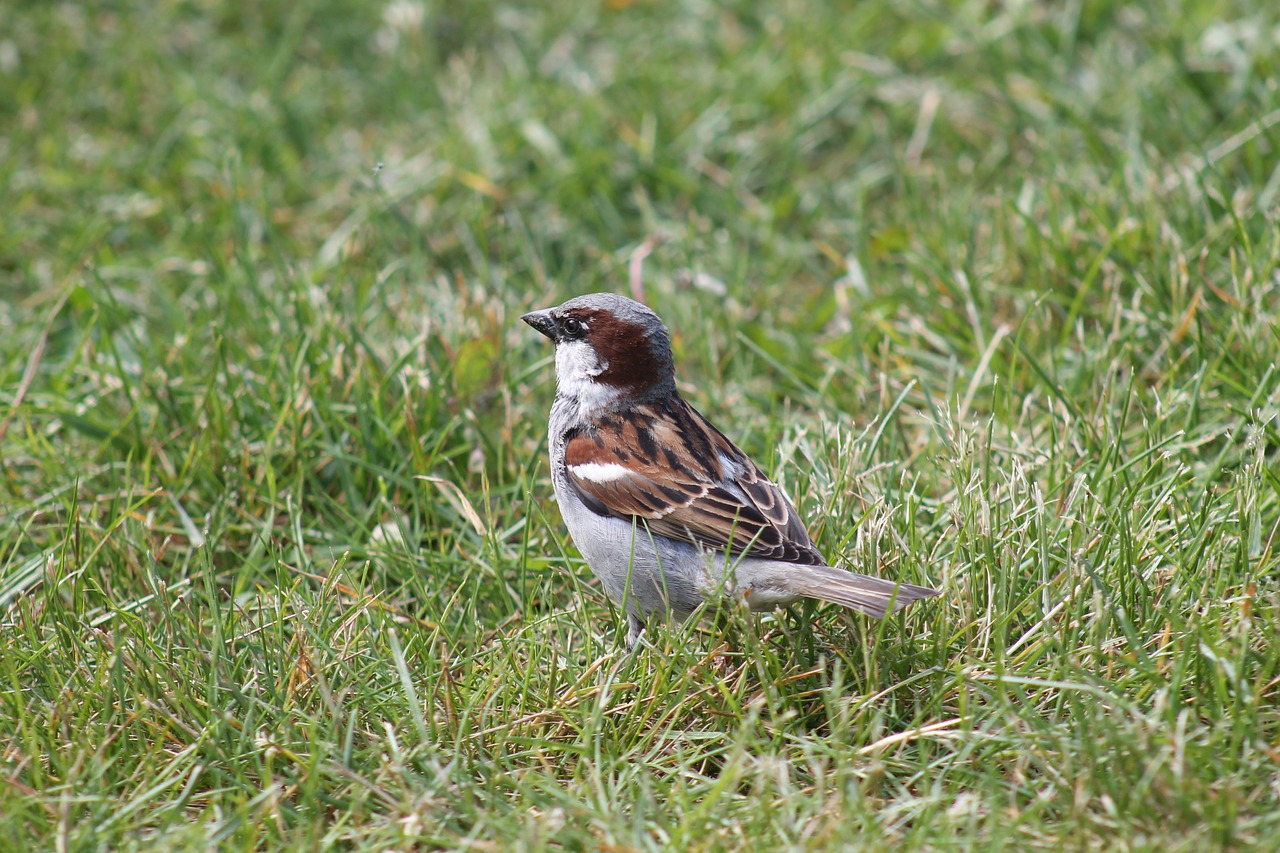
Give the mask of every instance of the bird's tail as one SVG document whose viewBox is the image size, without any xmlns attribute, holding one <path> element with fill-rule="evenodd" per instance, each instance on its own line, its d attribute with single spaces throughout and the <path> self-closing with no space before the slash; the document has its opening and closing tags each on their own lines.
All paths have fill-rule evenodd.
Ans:
<svg viewBox="0 0 1280 853">
<path fill-rule="evenodd" d="M 883 618 L 891 607 L 895 612 L 915 601 L 940 595 L 939 590 L 846 571 L 826 566 L 807 566 L 795 565 L 790 567 L 788 586 L 799 595 L 842 605 L 877 618 Z"/>
</svg>

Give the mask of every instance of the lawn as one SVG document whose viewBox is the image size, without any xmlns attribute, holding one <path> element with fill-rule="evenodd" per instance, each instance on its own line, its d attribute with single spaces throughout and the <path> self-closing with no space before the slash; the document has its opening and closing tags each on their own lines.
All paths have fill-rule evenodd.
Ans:
<svg viewBox="0 0 1280 853">
<path fill-rule="evenodd" d="M 71 0 L 0 5 L 0 850 L 523 850 L 1278 849 L 1280 819 L 1280 5 L 1252 2 L 1104 2 L 570 2 Z M 883 622 L 812 604 L 755 617 L 734 612 L 652 632 L 649 646 L 627 655 L 624 623 L 568 540 L 550 493 L 545 420 L 555 388 L 549 348 L 518 316 L 593 290 L 639 291 L 672 328 L 682 391 L 782 484 L 808 519 L 817 547 L 841 566 L 942 588 L 944 595 Z"/>
</svg>

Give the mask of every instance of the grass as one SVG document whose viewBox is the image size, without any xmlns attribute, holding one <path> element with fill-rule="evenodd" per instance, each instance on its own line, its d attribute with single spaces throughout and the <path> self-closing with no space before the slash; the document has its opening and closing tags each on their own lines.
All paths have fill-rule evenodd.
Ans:
<svg viewBox="0 0 1280 853">
<path fill-rule="evenodd" d="M 0 849 L 89 849 L 1273 849 L 1280 834 L 1280 380 L 1279 17 L 1263 3 L 1163 0 L 1154 4 L 736 3 L 159 2 L 10 4 L 0 9 L 0 698 Z M 808 518 L 820 549 L 852 567 L 943 587 L 945 596 L 882 624 L 816 606 L 656 631 L 651 648 L 626 656 L 622 624 L 566 537 L 549 494 L 544 423 L 554 386 L 546 346 L 515 318 L 583 291 L 624 290 L 642 245 L 644 296 L 672 326 L 684 392 L 781 480 Z"/>
</svg>

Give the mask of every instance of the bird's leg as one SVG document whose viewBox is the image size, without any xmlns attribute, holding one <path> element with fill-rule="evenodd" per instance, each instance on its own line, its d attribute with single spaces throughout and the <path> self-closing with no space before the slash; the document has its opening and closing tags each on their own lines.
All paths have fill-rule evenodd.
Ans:
<svg viewBox="0 0 1280 853">
<path fill-rule="evenodd" d="M 646 623 L 644 619 L 637 615 L 629 612 L 627 617 L 628 625 L 628 632 L 626 640 L 626 646 L 629 650 L 633 650 L 636 646 L 646 628 Z"/>
</svg>

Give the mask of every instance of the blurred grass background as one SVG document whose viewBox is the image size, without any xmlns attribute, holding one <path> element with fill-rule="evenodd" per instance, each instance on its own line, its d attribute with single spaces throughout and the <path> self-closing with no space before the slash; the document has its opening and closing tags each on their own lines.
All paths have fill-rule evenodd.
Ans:
<svg viewBox="0 0 1280 853">
<path fill-rule="evenodd" d="M 625 2 L 157 2 L 9 3 L 0 8 L 0 848 L 11 849 L 1127 849 L 1272 849 L 1280 832 L 1280 600 L 1277 593 L 1280 112 L 1280 10 L 1251 2 Z M 618 620 L 563 533 L 546 478 L 545 417 L 554 390 L 548 348 L 516 318 L 580 292 L 632 289 L 630 270 L 646 250 L 642 294 L 673 329 L 683 391 L 789 489 L 825 554 L 857 569 L 942 586 L 945 598 L 883 624 L 817 607 L 656 632 L 653 648 L 627 658 Z"/>
</svg>

